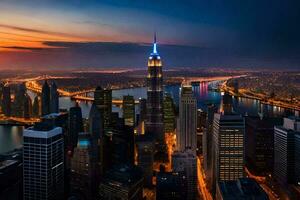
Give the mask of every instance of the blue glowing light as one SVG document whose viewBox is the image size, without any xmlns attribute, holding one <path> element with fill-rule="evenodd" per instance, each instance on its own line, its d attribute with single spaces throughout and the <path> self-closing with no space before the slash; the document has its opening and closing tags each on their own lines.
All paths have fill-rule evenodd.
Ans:
<svg viewBox="0 0 300 200">
<path fill-rule="evenodd" d="M 90 145 L 90 144 L 89 140 L 79 140 L 79 142 L 78 142 L 80 147 L 86 147 Z"/>
<path fill-rule="evenodd" d="M 156 54 L 157 54 L 157 50 L 156 43 L 154 43 L 153 46 L 153 53 Z"/>
</svg>

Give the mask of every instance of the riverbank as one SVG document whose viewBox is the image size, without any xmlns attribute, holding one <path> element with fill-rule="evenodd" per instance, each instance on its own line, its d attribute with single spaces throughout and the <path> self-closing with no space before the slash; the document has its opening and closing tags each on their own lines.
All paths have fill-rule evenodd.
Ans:
<svg viewBox="0 0 300 200">
<path fill-rule="evenodd" d="M 300 111 L 300 105 L 296 104 L 293 104 L 272 99 L 268 98 L 262 94 L 257 94 L 244 89 L 240 89 L 239 88 L 238 93 L 234 91 L 234 88 L 230 87 L 227 85 L 227 81 L 226 81 L 222 84 L 221 89 L 221 90 L 225 92 L 229 92 L 232 96 L 241 97 L 258 100 L 263 104 L 268 105 L 284 108 L 289 109 L 296 111 Z"/>
</svg>

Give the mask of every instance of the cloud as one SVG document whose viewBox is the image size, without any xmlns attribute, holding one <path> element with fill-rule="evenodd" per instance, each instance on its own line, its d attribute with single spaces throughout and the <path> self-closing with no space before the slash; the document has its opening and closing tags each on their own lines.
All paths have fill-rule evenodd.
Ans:
<svg viewBox="0 0 300 200">
<path fill-rule="evenodd" d="M 78 36 L 71 34 L 60 32 L 51 31 L 43 30 L 38 29 L 28 28 L 17 26 L 2 24 L 0 24 L 0 28 L 5 28 L 17 31 L 22 31 L 32 33 L 36 33 L 48 35 L 54 36 L 67 37 L 73 37 L 71 38 L 75 37 L 79 38 Z"/>
<path fill-rule="evenodd" d="M 30 47 L 16 46 L 0 46 L 0 48 L 15 50 L 23 50 L 27 51 L 25 50 L 32 51 L 38 51 L 48 49 L 46 48 L 34 47 Z"/>
</svg>

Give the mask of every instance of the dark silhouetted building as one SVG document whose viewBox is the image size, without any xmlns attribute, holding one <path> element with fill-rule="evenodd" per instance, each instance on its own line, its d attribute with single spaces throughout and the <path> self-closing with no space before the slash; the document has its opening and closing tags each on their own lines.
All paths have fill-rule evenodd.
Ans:
<svg viewBox="0 0 300 200">
<path fill-rule="evenodd" d="M 183 200 L 187 198 L 187 179 L 185 173 L 186 172 L 169 172 L 161 171 L 157 173 L 156 178 L 156 199 L 159 200 Z"/>
<path fill-rule="evenodd" d="M 41 106 L 40 97 L 38 96 L 37 95 L 34 99 L 32 110 L 32 113 L 33 117 L 40 117 L 41 113 Z"/>
<path fill-rule="evenodd" d="M 13 115 L 17 117 L 24 117 L 24 111 L 25 105 L 24 107 L 25 101 L 25 97 L 26 89 L 25 84 L 20 84 L 17 89 L 14 102 L 14 110 L 13 108 L 14 112 Z"/>
<path fill-rule="evenodd" d="M 186 177 L 186 183 L 187 181 L 186 187 L 187 191 L 187 195 L 186 199 L 188 200 L 192 200 L 196 199 L 197 195 L 197 158 L 194 151 L 187 149 L 183 151 L 175 151 L 172 155 L 172 168 L 173 172 L 182 173 L 184 173 Z"/>
<path fill-rule="evenodd" d="M 13 152 L 12 155 L 1 155 L 0 158 L 0 199 L 3 200 L 7 199 L 10 200 L 19 200 L 23 199 L 23 172 L 22 157 L 22 153 L 17 152 Z"/>
<path fill-rule="evenodd" d="M 207 116 L 206 112 L 202 111 L 201 109 L 197 109 L 197 155 L 203 154 L 203 137 L 206 125 L 206 120 Z"/>
<path fill-rule="evenodd" d="M 50 90 L 50 113 L 59 113 L 59 94 L 57 90 L 57 86 L 56 86 L 55 82 L 52 82 Z"/>
<path fill-rule="evenodd" d="M 108 89 L 104 89 L 99 86 L 98 86 L 95 91 L 94 94 L 94 103 L 97 107 L 99 110 L 103 120 L 103 126 L 104 130 L 105 130 L 110 127 L 111 123 L 112 107 L 112 90 Z"/>
<path fill-rule="evenodd" d="M 24 130 L 23 135 L 23 166 L 24 200 L 58 200 L 63 199 L 64 195 L 64 144 L 62 128 L 53 126 L 49 123 L 38 123 L 33 127 Z"/>
<path fill-rule="evenodd" d="M 143 98 L 140 98 L 139 101 L 140 118 L 140 122 L 145 121 L 147 118 L 147 100 Z"/>
<path fill-rule="evenodd" d="M 253 173 L 257 175 L 265 175 L 269 174 L 273 172 L 274 158 L 274 125 L 281 125 L 283 121 L 281 118 L 271 118 L 267 117 L 263 118 L 257 117 L 252 117 L 248 116 L 250 117 L 246 117 L 245 134 L 245 153 L 246 165 L 249 170 Z"/>
<path fill-rule="evenodd" d="M 92 187 L 91 183 L 92 185 L 91 179 L 92 181 L 91 165 L 90 161 L 91 145 L 91 135 L 88 133 L 80 132 L 78 138 L 78 143 L 74 149 L 73 155 L 71 159 L 71 167 L 70 192 L 70 196 L 82 200 L 89 200 L 93 198 L 91 189 Z"/>
<path fill-rule="evenodd" d="M 217 184 L 216 200 L 251 200 L 249 199 L 256 200 L 269 200 L 268 196 L 265 192 L 254 179 L 246 178 L 240 178 L 240 179 L 233 181 L 222 181 Z"/>
<path fill-rule="evenodd" d="M 24 107 L 23 111 L 24 109 L 23 117 L 27 119 L 31 118 L 32 116 L 32 102 L 31 97 L 27 94 L 25 94 L 24 99 Z"/>
<path fill-rule="evenodd" d="M 288 118 L 284 118 L 283 126 L 275 126 L 274 131 L 274 177 L 281 185 L 285 187 L 289 184 L 299 184 L 300 177 L 299 176 L 299 171 L 295 171 L 298 170 L 300 165 L 299 162 L 300 161 L 299 156 L 300 142 L 299 144 L 300 124 L 300 118 L 294 117 L 290 117 Z"/>
<path fill-rule="evenodd" d="M 125 164 L 132 165 L 134 164 L 134 145 L 135 147 L 134 138 L 134 129 L 130 126 L 129 126 L 120 125 L 112 129 L 112 164 L 115 165 Z"/>
<path fill-rule="evenodd" d="M 209 104 L 207 107 L 207 112 L 206 127 L 203 132 L 203 144 L 202 148 L 203 154 L 203 164 L 206 177 L 207 184 L 209 189 L 211 190 L 213 181 L 212 180 L 212 159 L 213 153 L 212 149 L 213 131 L 213 125 L 214 113 L 218 112 L 217 111 L 217 107 L 213 104 Z"/>
<path fill-rule="evenodd" d="M 125 125 L 133 127 L 135 126 L 135 101 L 133 96 L 127 95 L 128 96 L 123 96 L 123 116 Z"/>
<path fill-rule="evenodd" d="M 95 103 L 94 103 L 91 108 L 89 115 L 89 128 L 91 136 L 91 152 L 90 157 L 91 161 L 92 185 L 92 194 L 95 195 L 97 194 L 100 177 L 103 173 L 104 161 L 103 162 L 104 157 L 103 150 L 103 134 L 104 136 L 103 125 L 102 116 L 100 112 Z"/>
<path fill-rule="evenodd" d="M 42 89 L 42 98 L 41 102 L 42 108 L 42 116 L 50 114 L 50 88 L 47 82 L 48 81 L 45 81 L 43 86 Z"/>
<path fill-rule="evenodd" d="M 138 167 L 134 166 L 123 165 L 115 166 L 105 174 L 103 179 L 99 187 L 99 195 L 101 200 L 110 200 L 114 199 L 131 200 L 139 200 L 143 199 L 143 180 L 142 171 Z"/>
<path fill-rule="evenodd" d="M 149 137 L 145 135 L 140 135 L 136 140 L 138 157 L 137 160 L 137 162 L 138 166 L 142 169 L 144 177 L 144 183 L 145 187 L 151 187 L 152 185 L 153 170 L 154 156 L 154 145 L 151 139 L 147 138 Z"/>
<path fill-rule="evenodd" d="M 3 112 L 5 116 L 11 116 L 11 92 L 10 87 L 9 85 L 5 85 L 3 88 L 3 92 L 2 105 Z"/>
<path fill-rule="evenodd" d="M 76 146 L 78 142 L 78 134 L 81 132 L 83 132 L 83 124 L 82 113 L 81 109 L 77 103 L 76 106 L 70 108 L 69 113 L 69 117 L 68 124 L 69 122 L 68 133 L 69 136 L 68 141 L 69 145 L 73 148 L 76 147 Z"/>
</svg>

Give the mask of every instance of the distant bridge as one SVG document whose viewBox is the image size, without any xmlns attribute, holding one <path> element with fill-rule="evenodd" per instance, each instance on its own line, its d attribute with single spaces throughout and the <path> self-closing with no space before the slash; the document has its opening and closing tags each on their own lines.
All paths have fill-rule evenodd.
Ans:
<svg viewBox="0 0 300 200">
<path fill-rule="evenodd" d="M 96 90 L 94 89 L 90 89 L 73 92 L 69 92 L 61 89 L 58 89 L 58 91 L 59 95 L 65 97 L 69 97 L 73 100 L 83 101 L 87 101 L 91 102 L 95 100 L 94 99 L 93 97 L 88 97 L 87 94 Z M 27 89 L 39 94 L 41 94 L 42 90 L 42 86 L 35 81 L 29 81 L 25 83 Z M 121 105 L 123 104 L 123 100 L 119 99 L 113 99 L 112 102 L 112 104 L 117 105 Z M 136 99 L 135 104 L 137 104 L 140 102 L 137 100 Z"/>
<path fill-rule="evenodd" d="M 71 98 L 72 100 L 85 101 L 93 102 L 94 100 L 94 98 L 93 97 L 77 96 L 72 96 Z M 123 100 L 119 99 L 113 99 L 112 102 L 112 104 L 117 105 L 121 105 L 123 104 Z M 135 100 L 135 104 L 139 104 L 139 100 Z"/>
</svg>

